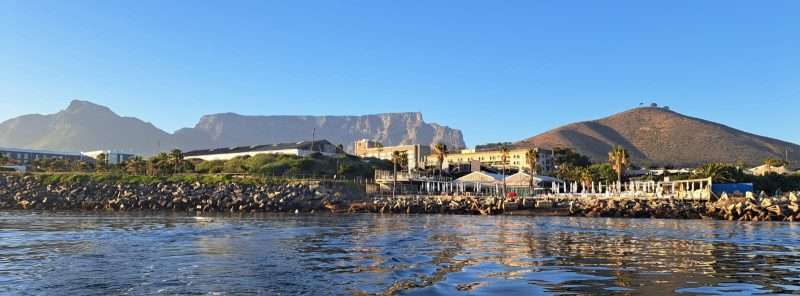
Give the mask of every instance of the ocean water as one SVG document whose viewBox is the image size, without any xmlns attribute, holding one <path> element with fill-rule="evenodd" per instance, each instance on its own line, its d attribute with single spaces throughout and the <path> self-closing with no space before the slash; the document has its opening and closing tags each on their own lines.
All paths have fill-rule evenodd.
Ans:
<svg viewBox="0 0 800 296">
<path fill-rule="evenodd" d="M 249 215 L 196 217 L 179 214 L 34 213 L 0 211 L 0 295 L 177 295 L 346 295 L 377 294 L 400 295 L 555 295 L 613 294 L 661 295 L 676 294 L 736 295 L 800 293 L 800 224 L 783 223 L 745 223 L 721 221 L 582 218 L 558 217 L 410 215 Z"/>
</svg>

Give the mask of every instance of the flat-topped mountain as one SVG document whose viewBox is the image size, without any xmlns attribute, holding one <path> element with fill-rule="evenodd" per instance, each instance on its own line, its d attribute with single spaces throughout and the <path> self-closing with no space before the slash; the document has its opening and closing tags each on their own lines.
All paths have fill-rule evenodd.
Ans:
<svg viewBox="0 0 800 296">
<path fill-rule="evenodd" d="M 463 135 L 459 130 L 424 121 L 421 113 L 392 113 L 357 116 L 247 116 L 230 113 L 206 115 L 192 128 L 184 128 L 170 134 L 149 123 L 135 118 L 119 116 L 108 108 L 85 101 L 73 101 L 68 108 L 57 113 L 46 115 L 24 115 L 0 123 L 0 146 L 9 147 L 73 151 L 82 151 L 100 149 L 115 149 L 148 155 L 178 147 L 184 150 L 310 140 L 312 135 L 318 139 L 326 139 L 336 144 L 342 144 L 351 151 L 354 141 L 364 138 L 380 141 L 386 145 L 407 144 L 429 144 L 441 142 L 453 147 L 464 147 Z"/>
<path fill-rule="evenodd" d="M 762 163 L 766 158 L 773 157 L 783 159 L 787 152 L 793 164 L 797 164 L 800 159 L 800 145 L 741 131 L 721 124 L 683 115 L 664 108 L 652 107 L 634 109 L 597 120 L 574 123 L 557 128 L 516 143 L 520 145 L 532 145 L 551 148 L 556 147 L 568 147 L 588 156 L 595 161 L 606 161 L 608 151 L 616 144 L 622 145 L 630 152 L 633 163 L 640 166 L 659 165 L 690 166 L 711 162 L 723 162 L 734 163 L 738 161 L 753 165 Z"/>
</svg>

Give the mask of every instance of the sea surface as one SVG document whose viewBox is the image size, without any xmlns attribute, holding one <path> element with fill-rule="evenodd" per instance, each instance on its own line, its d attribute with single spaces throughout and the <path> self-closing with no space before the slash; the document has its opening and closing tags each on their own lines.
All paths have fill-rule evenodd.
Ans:
<svg viewBox="0 0 800 296">
<path fill-rule="evenodd" d="M 378 215 L 251 215 L 194 217 L 181 214 L 121 214 L 0 212 L 0 295 L 123 295 L 182 294 L 205 295 L 332 295 L 375 294 L 419 295 L 562 295 L 605 294 L 665 295 L 669 294 L 706 295 L 800 294 L 800 224 L 759 222 L 749 223 L 718 221 L 502 216 Z"/>
</svg>

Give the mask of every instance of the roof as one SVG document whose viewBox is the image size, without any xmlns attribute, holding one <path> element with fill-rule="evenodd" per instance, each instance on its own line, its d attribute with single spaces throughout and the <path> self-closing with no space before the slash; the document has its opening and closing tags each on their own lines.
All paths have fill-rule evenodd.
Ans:
<svg viewBox="0 0 800 296">
<path fill-rule="evenodd" d="M 507 184 L 512 185 L 528 185 L 531 177 L 528 173 L 523 172 L 519 172 L 506 178 Z M 535 184 L 542 182 L 551 182 L 564 183 L 559 179 L 548 176 L 539 175 L 535 175 L 533 178 Z"/>
<path fill-rule="evenodd" d="M 268 151 L 292 149 L 311 150 L 312 144 L 315 148 L 315 150 L 321 148 L 322 145 L 332 145 L 328 140 L 318 140 L 316 141 L 303 141 L 292 143 L 264 144 L 266 145 L 239 146 L 224 148 L 220 148 L 199 150 L 195 150 L 183 153 L 187 157 L 195 156 L 223 154 Z"/>
<path fill-rule="evenodd" d="M 481 171 L 476 171 L 456 179 L 457 182 L 473 182 L 488 183 L 492 183 L 502 181 L 502 176 L 497 174 Z"/>
<path fill-rule="evenodd" d="M 31 153 L 45 154 L 62 155 L 77 156 L 81 156 L 81 153 L 75 152 L 56 151 L 46 150 L 26 149 L 16 148 L 12 148 L 0 147 L 0 151 L 7 152 Z"/>
</svg>

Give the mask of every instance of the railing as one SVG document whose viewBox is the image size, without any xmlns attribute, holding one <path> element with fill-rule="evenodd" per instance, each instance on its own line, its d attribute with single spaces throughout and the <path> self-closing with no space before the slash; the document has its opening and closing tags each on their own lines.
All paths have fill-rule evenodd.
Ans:
<svg viewBox="0 0 800 296">
<path fill-rule="evenodd" d="M 396 180 L 399 182 L 409 182 L 413 181 L 426 182 L 449 182 L 453 180 L 448 177 L 432 175 L 424 174 L 417 172 L 398 171 L 396 175 Z M 383 170 L 375 170 L 375 178 L 376 182 L 393 182 L 395 179 L 395 174 L 393 171 Z"/>
</svg>

